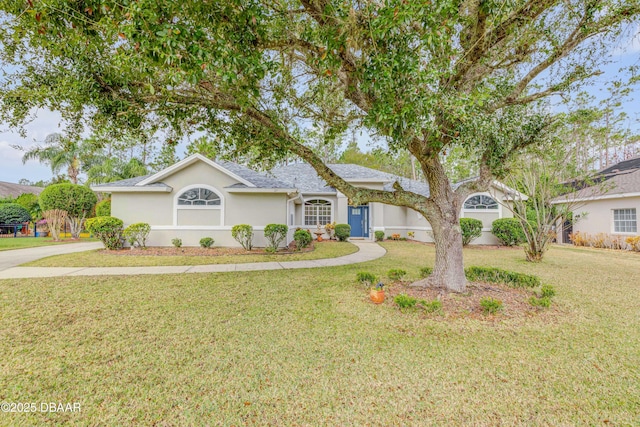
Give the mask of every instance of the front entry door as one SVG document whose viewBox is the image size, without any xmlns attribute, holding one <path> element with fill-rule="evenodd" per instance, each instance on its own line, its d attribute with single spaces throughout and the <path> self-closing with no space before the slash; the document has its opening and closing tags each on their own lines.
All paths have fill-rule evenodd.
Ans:
<svg viewBox="0 0 640 427">
<path fill-rule="evenodd" d="M 369 227 L 368 223 L 369 217 L 369 207 L 363 205 L 361 206 L 349 206 L 348 215 L 348 222 L 351 227 L 351 237 L 362 237 L 369 238 Z"/>
</svg>

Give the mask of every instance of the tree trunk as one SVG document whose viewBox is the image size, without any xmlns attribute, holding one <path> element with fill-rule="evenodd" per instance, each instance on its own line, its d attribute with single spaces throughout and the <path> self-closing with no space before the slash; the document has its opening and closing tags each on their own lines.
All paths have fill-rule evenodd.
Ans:
<svg viewBox="0 0 640 427">
<path fill-rule="evenodd" d="M 444 287 L 450 291 L 459 292 L 465 292 L 467 280 L 464 272 L 463 255 L 462 235 L 459 220 L 459 213 L 456 213 L 455 217 L 449 221 L 444 220 L 439 224 L 432 224 L 435 243 L 436 258 L 433 273 L 427 279 L 432 286 Z"/>
<path fill-rule="evenodd" d="M 460 224 L 460 218 L 463 196 L 456 193 L 451 186 L 444 170 L 439 160 L 435 158 L 423 163 L 423 172 L 429 184 L 431 205 L 429 210 L 423 211 L 423 214 L 431 226 L 435 245 L 436 256 L 434 269 L 431 275 L 425 279 L 416 282 L 411 286 L 424 287 L 435 287 L 444 288 L 453 292 L 465 292 L 467 282 L 464 270 L 462 236 Z"/>
</svg>

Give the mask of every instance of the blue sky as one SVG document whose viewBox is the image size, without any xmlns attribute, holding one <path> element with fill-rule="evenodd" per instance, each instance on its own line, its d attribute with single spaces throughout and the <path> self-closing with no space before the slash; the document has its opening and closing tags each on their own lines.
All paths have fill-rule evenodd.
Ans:
<svg viewBox="0 0 640 427">
<path fill-rule="evenodd" d="M 10 129 L 6 124 L 0 124 L 0 181 L 17 182 L 23 178 L 34 181 L 51 179 L 52 175 L 50 168 L 35 161 L 30 161 L 25 164 L 22 163 L 22 152 L 10 147 L 15 144 L 28 148 L 41 143 L 48 134 L 62 131 L 60 115 L 56 112 L 44 110 L 34 112 L 35 119 L 26 126 L 27 134 L 26 138 L 21 137 L 17 131 Z M 603 68 L 604 73 L 595 80 L 593 85 L 589 88 L 589 92 L 601 100 L 606 94 L 605 86 L 608 82 L 620 78 L 619 68 L 635 65 L 640 66 L 640 26 L 635 26 L 628 37 L 623 38 L 612 47 L 611 56 L 614 62 Z M 638 99 L 640 88 L 636 88 L 623 107 L 624 111 L 629 115 L 631 127 L 640 133 L 640 103 Z M 178 155 L 183 155 L 185 143 L 178 147 Z"/>
</svg>

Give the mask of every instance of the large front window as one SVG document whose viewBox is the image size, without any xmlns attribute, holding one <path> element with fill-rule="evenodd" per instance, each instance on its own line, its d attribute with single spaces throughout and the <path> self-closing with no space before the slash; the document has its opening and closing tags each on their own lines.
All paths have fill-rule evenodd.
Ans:
<svg viewBox="0 0 640 427">
<path fill-rule="evenodd" d="M 489 196 L 485 195 L 476 195 L 470 197 L 465 201 L 464 205 L 464 209 L 481 210 L 498 210 L 498 204 L 496 200 Z"/>
<path fill-rule="evenodd" d="M 210 190 L 205 188 L 192 188 L 182 193 L 178 198 L 178 205 L 187 206 L 216 206 L 220 205 L 220 198 L 217 194 Z"/>
<path fill-rule="evenodd" d="M 304 207 L 304 226 L 317 226 L 318 224 L 322 226 L 332 222 L 331 212 L 332 208 L 332 204 L 330 201 L 317 199 L 318 200 L 310 200 L 305 202 Z"/>
<path fill-rule="evenodd" d="M 614 219 L 614 232 L 619 233 L 637 233 L 637 217 L 635 208 L 628 209 L 613 209 Z"/>
</svg>

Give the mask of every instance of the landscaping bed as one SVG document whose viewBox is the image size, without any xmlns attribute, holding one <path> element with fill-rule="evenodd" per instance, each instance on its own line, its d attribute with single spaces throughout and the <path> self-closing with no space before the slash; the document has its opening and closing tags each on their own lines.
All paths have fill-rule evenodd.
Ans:
<svg viewBox="0 0 640 427">
<path fill-rule="evenodd" d="M 99 250 L 98 253 L 107 255 L 130 256 L 219 256 L 242 255 L 280 255 L 304 253 L 315 251 L 313 242 L 310 246 L 298 250 L 293 246 L 273 252 L 269 252 L 263 248 L 254 248 L 251 250 L 246 250 L 241 247 L 214 247 L 210 248 L 194 247 L 182 247 L 178 248 L 172 247 L 167 247 L 125 248 L 117 250 L 106 250 L 108 249 Z M 327 242 L 327 244 L 334 244 L 337 242 Z"/>
<path fill-rule="evenodd" d="M 407 283 L 392 283 L 386 286 L 387 304 L 394 304 L 394 299 L 397 295 L 404 294 L 419 300 L 431 301 L 438 300 L 442 303 L 442 309 L 431 313 L 423 313 L 431 318 L 445 320 L 449 319 L 468 318 L 490 321 L 499 321 L 503 319 L 523 319 L 533 316 L 543 316 L 547 319 L 558 314 L 557 308 L 552 305 L 550 308 L 542 309 L 532 306 L 529 301 L 533 294 L 530 290 L 519 288 L 513 288 L 506 285 L 476 282 L 467 284 L 467 291 L 463 293 L 450 292 L 440 288 L 418 288 L 412 287 Z M 483 312 L 480 301 L 487 298 L 491 298 L 502 303 L 503 309 L 495 314 L 487 314 Z"/>
<path fill-rule="evenodd" d="M 107 250 L 103 249 L 77 253 L 52 256 L 24 264 L 25 266 L 46 267 L 112 267 L 197 265 L 295 261 L 333 258 L 347 255 L 358 251 L 357 246 L 347 242 L 324 241 L 320 243 L 314 243 L 312 247 L 297 251 L 291 249 L 270 253 L 261 248 L 247 251 L 242 248 L 213 247 L 208 249 L 199 247 L 156 247 L 115 250 Z"/>
</svg>

